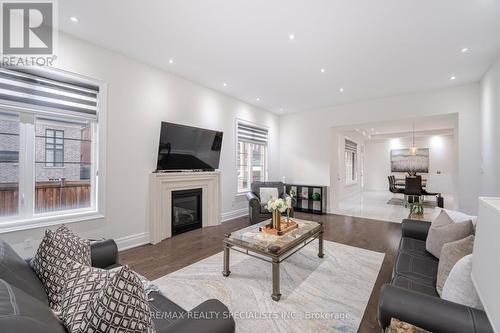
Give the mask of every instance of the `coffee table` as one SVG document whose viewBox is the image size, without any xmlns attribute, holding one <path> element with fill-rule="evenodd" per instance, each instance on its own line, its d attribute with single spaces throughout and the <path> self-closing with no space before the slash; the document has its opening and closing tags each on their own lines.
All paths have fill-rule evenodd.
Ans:
<svg viewBox="0 0 500 333">
<path fill-rule="evenodd" d="M 318 238 L 319 242 L 318 256 L 323 259 L 323 226 L 321 223 L 293 218 L 298 224 L 298 228 L 282 236 L 273 235 L 259 231 L 259 228 L 270 223 L 270 220 L 255 224 L 239 230 L 225 236 L 223 243 L 224 248 L 223 275 L 227 278 L 231 273 L 229 269 L 230 263 L 230 250 L 237 251 L 256 258 L 272 263 L 272 294 L 271 296 L 274 301 L 279 301 L 281 296 L 280 291 L 280 274 L 279 267 L 280 263 L 311 242 Z"/>
</svg>

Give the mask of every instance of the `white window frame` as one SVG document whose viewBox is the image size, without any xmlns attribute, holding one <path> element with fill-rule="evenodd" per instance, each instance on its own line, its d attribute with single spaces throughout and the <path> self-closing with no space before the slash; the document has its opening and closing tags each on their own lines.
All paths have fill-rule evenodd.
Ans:
<svg viewBox="0 0 500 333">
<path fill-rule="evenodd" d="M 344 182 L 346 186 L 349 186 L 354 185 L 358 183 L 359 159 L 359 143 L 355 140 L 345 137 L 344 142 L 343 148 L 344 152 L 344 171 L 345 173 L 344 178 Z M 347 140 L 351 141 L 355 143 L 356 143 L 356 151 L 354 155 L 353 161 L 353 165 L 354 171 L 353 173 L 354 179 L 348 179 L 348 175 L 346 171 L 347 169 L 347 163 L 346 154 L 347 152 L 352 153 L 354 153 L 352 151 L 348 151 L 345 147 L 345 141 Z"/>
<path fill-rule="evenodd" d="M 20 168 L 19 177 L 19 211 L 17 215 L 0 218 L 0 234 L 4 233 L 78 222 L 105 218 L 106 210 L 105 196 L 106 192 L 106 164 L 107 128 L 107 84 L 102 81 L 57 69 L 49 69 L 49 71 L 54 72 L 60 77 L 66 78 L 70 81 L 75 80 L 87 84 L 99 87 L 98 102 L 98 121 L 93 123 L 94 142 L 92 144 L 92 167 L 91 188 L 93 192 L 90 207 L 86 208 L 66 210 L 34 214 L 35 190 L 35 131 L 34 126 L 35 114 L 39 115 L 45 113 L 50 114 L 50 110 L 42 107 L 30 108 L 16 102 L 0 101 L 0 110 L 20 113 L 20 146 L 19 159 L 23 158 L 26 165 L 32 165 L 32 167 Z M 56 115 L 55 119 L 76 119 L 79 117 Z M 29 155 L 27 151 L 33 151 Z"/>
<path fill-rule="evenodd" d="M 254 127 L 260 128 L 268 131 L 268 142 L 269 140 L 269 132 L 270 132 L 268 127 L 257 124 L 241 119 L 237 119 L 235 127 L 236 138 L 235 140 L 236 144 L 235 155 L 236 179 L 236 191 L 237 195 L 244 195 L 251 191 L 252 175 L 251 165 L 252 155 L 252 149 L 247 157 L 247 162 L 250 167 L 247 173 L 247 181 L 249 185 L 248 188 L 242 189 L 239 188 L 238 169 L 239 168 L 238 163 L 239 146 L 240 142 L 238 138 L 238 124 L 245 124 L 250 125 Z M 264 177 L 260 181 L 267 181 L 269 173 L 268 169 L 269 167 L 268 145 L 264 145 L 265 150 L 264 155 L 263 171 Z"/>
</svg>

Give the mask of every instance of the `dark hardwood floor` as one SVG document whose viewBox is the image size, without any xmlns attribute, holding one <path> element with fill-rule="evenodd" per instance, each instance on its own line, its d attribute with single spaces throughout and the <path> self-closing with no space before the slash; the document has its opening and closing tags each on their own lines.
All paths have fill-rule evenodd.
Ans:
<svg viewBox="0 0 500 333">
<path fill-rule="evenodd" d="M 384 253 L 386 254 L 358 331 L 365 333 L 379 332 L 376 316 L 380 288 L 382 284 L 390 281 L 396 251 L 401 235 L 401 224 L 395 223 L 337 215 L 316 215 L 297 213 L 296 217 L 310 220 L 323 222 L 325 231 L 324 239 L 344 244 Z M 219 226 L 195 230 L 167 239 L 156 245 L 146 245 L 125 251 L 119 253 L 121 261 L 151 280 L 158 278 L 222 251 L 222 241 L 225 234 L 244 227 L 248 225 L 248 217 L 227 221 Z"/>
</svg>

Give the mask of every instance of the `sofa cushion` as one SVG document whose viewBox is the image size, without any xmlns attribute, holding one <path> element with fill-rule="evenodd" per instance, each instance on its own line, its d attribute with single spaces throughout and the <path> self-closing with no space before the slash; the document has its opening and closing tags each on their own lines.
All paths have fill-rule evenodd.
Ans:
<svg viewBox="0 0 500 333">
<path fill-rule="evenodd" d="M 418 283 L 427 285 L 435 288 L 436 278 L 437 274 L 438 262 L 436 259 L 429 259 L 417 256 L 415 256 L 402 252 L 400 252 L 397 257 L 394 269 L 394 273 L 398 275 L 404 276 Z"/>
<path fill-rule="evenodd" d="M 2 240 L 0 240 L 0 279 L 3 279 L 11 285 L 17 287 L 38 300 L 48 305 L 48 300 L 47 295 L 43 286 L 35 273 L 24 259 L 23 259 L 14 251 L 10 245 Z"/>
<path fill-rule="evenodd" d="M 474 235 L 471 235 L 463 239 L 457 241 L 444 244 L 441 252 L 441 256 L 438 267 L 438 271 L 436 287 L 438 294 L 441 295 L 443 286 L 444 286 L 445 282 L 448 277 L 451 270 L 458 260 L 459 260 L 463 257 L 472 253 L 474 244 Z"/>
<path fill-rule="evenodd" d="M 432 223 L 426 241 L 426 250 L 439 259 L 441 251 L 444 244 L 465 238 L 473 233 L 472 221 L 468 220 L 464 222 L 455 223 L 444 209 L 442 210 L 436 219 Z"/>
<path fill-rule="evenodd" d="M 152 326 L 148 301 L 141 281 L 137 275 L 131 270 L 127 266 L 123 266 L 115 275 L 108 279 L 98 294 L 94 298 L 84 316 L 78 332 L 122 332 L 127 333 L 152 331 Z"/>
<path fill-rule="evenodd" d="M 46 304 L 31 296 L 26 292 L 8 283 L 4 280 L 0 278 L 0 331 L 3 333 L 21 333 L 26 332 L 49 333 L 65 333 L 64 327 Z"/>
<path fill-rule="evenodd" d="M 158 292 L 154 291 L 148 295 L 149 301 L 150 312 L 154 327 L 157 332 L 162 332 L 166 330 L 174 321 L 178 319 L 182 319 L 187 313 L 184 309 L 169 299 L 165 297 Z"/>
<path fill-rule="evenodd" d="M 410 254 L 415 256 L 419 256 L 425 258 L 432 259 L 436 259 L 435 257 L 426 250 L 426 242 L 422 240 L 415 239 L 406 237 L 403 237 L 400 242 L 400 244 L 399 251 Z"/>
<path fill-rule="evenodd" d="M 64 287 L 62 291 L 61 306 L 61 317 L 68 332 L 79 332 L 79 327 L 82 322 L 85 315 L 94 299 L 110 277 L 112 277 L 115 273 L 105 270 L 84 265 L 73 261 L 69 261 L 65 273 L 65 278 Z"/>
<path fill-rule="evenodd" d="M 444 285 L 442 293 L 442 298 L 449 301 L 478 309 L 483 310 L 483 307 L 473 284 L 471 276 L 472 268 L 472 253 L 460 259 L 452 269 Z"/>
<path fill-rule="evenodd" d="M 392 280 L 391 284 L 400 287 L 418 292 L 431 296 L 436 297 L 440 297 L 437 293 L 435 288 L 431 286 L 417 282 L 407 277 L 398 275 L 395 275 Z"/>
<path fill-rule="evenodd" d="M 90 242 L 80 238 L 63 225 L 55 231 L 47 230 L 34 258 L 32 259 L 31 263 L 38 277 L 44 286 L 48 296 L 49 302 L 49 306 L 55 311 L 60 311 L 60 302 L 61 294 L 64 284 L 64 275 L 68 259 L 90 266 L 91 265 Z"/>
</svg>

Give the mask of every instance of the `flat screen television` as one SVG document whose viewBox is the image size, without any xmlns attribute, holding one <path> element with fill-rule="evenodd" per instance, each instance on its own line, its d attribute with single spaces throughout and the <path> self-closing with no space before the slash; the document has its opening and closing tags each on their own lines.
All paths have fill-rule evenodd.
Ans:
<svg viewBox="0 0 500 333">
<path fill-rule="evenodd" d="M 161 126 L 157 167 L 157 171 L 181 171 L 185 170 L 212 171 L 219 167 L 220 153 L 222 145 L 223 132 L 187 126 L 166 122 L 162 122 Z"/>
</svg>

